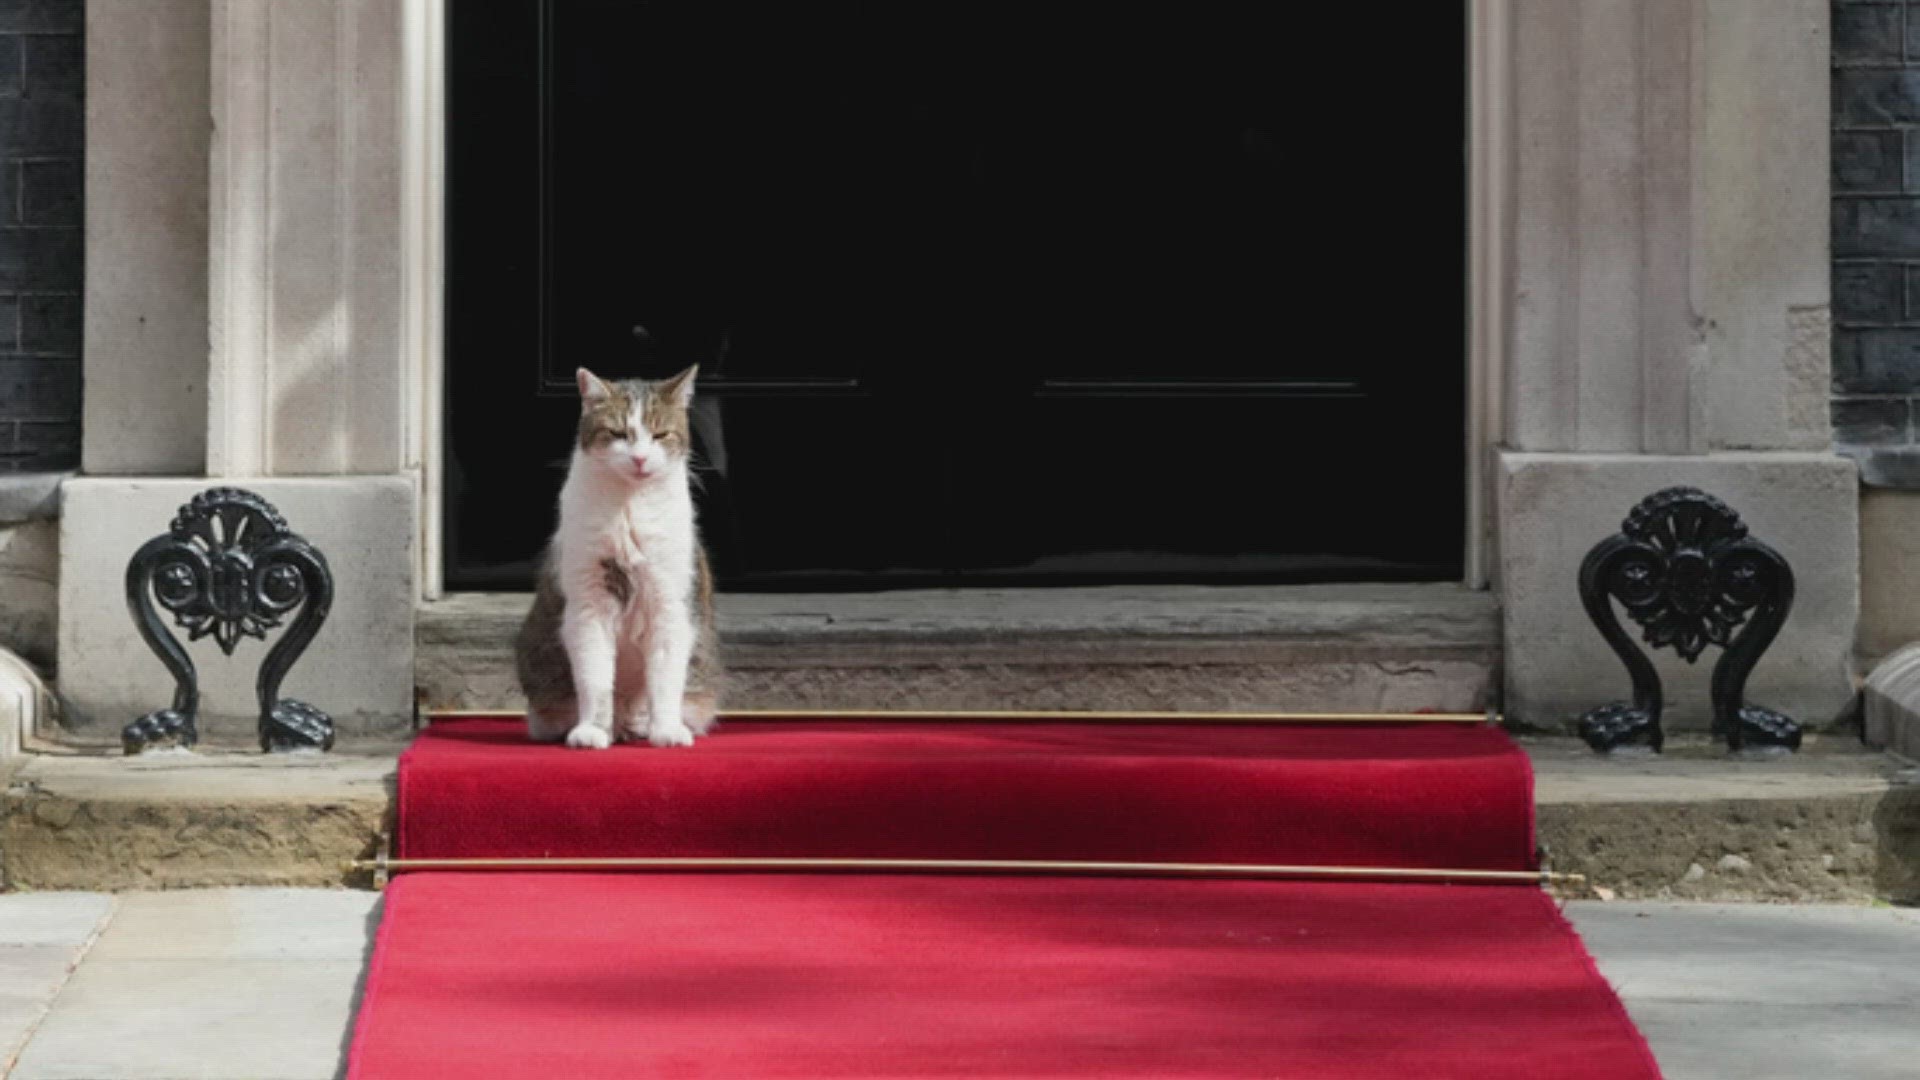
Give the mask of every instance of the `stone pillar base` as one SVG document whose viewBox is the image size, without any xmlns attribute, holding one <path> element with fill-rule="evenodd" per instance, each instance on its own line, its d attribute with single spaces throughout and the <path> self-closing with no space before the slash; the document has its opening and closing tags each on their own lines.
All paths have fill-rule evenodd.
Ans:
<svg viewBox="0 0 1920 1080">
<path fill-rule="evenodd" d="M 58 498 L 60 487 L 70 473 L 29 473 L 0 476 L 0 650 L 11 650 L 44 673 L 52 671 L 56 663 Z"/>
<path fill-rule="evenodd" d="M 1920 644 L 1906 646 L 1885 658 L 1868 676 L 1863 691 L 1863 737 L 1870 746 L 1894 751 L 1910 758 L 1920 757 Z"/>
<path fill-rule="evenodd" d="M 340 737 L 399 734 L 410 727 L 413 709 L 413 580 L 417 509 L 414 483 L 404 475 L 232 480 L 197 478 L 85 478 L 65 485 L 60 547 L 59 690 L 68 731 L 87 738 L 115 738 L 124 724 L 171 701 L 174 680 L 140 638 L 127 606 L 123 584 L 128 561 L 139 546 L 165 531 L 180 506 L 208 487 L 237 486 L 256 492 L 275 505 L 295 531 L 320 549 L 330 564 L 337 588 L 331 614 L 281 687 L 281 696 L 307 701 L 333 715 Z M 187 646 L 201 677 L 200 732 L 206 742 L 251 745 L 258 722 L 254 678 L 278 631 L 265 642 L 245 638 L 229 658 L 209 638 Z"/>
<path fill-rule="evenodd" d="M 1749 680 L 1747 700 L 1783 711 L 1813 730 L 1842 718 L 1855 695 L 1850 665 L 1859 611 L 1859 499 L 1856 467 L 1832 454 L 1796 452 L 1661 456 L 1505 452 L 1500 455 L 1496 493 L 1503 616 L 1505 713 L 1516 720 L 1546 728 L 1568 727 L 1594 705 L 1630 697 L 1629 676 L 1583 613 L 1576 582 L 1579 565 L 1593 545 L 1618 530 L 1628 511 L 1643 497 L 1665 487 L 1688 484 L 1718 496 L 1738 512 L 1756 536 L 1789 560 L 1797 580 L 1797 595 L 1786 625 Z M 1721 650 L 1713 647 L 1691 666 L 1666 649 L 1652 654 L 1666 688 L 1665 726 L 1671 731 L 1704 730 L 1710 726 L 1709 679 Z"/>
<path fill-rule="evenodd" d="M 54 703 L 46 687 L 33 667 L 14 653 L 0 647 L 0 764 L 20 754 L 29 739 L 37 735 L 54 714 Z"/>
</svg>

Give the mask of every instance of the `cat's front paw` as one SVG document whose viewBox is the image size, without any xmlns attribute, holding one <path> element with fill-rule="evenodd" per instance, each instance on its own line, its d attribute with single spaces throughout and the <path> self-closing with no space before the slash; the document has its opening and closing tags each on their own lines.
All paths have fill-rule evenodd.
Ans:
<svg viewBox="0 0 1920 1080">
<path fill-rule="evenodd" d="M 694 739 L 693 733 L 683 722 L 675 721 L 671 724 L 663 723 L 656 723 L 649 729 L 648 740 L 651 745 L 658 747 L 679 747 L 692 746 Z"/>
<path fill-rule="evenodd" d="M 572 728 L 566 739 L 567 746 L 575 748 L 606 749 L 612 744 L 612 735 L 608 729 L 588 724 L 580 724 Z"/>
</svg>

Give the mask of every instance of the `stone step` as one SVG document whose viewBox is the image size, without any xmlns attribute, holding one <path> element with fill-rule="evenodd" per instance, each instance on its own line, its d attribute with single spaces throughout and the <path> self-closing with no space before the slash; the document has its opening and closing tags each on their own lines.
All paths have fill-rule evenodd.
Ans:
<svg viewBox="0 0 1920 1080">
<path fill-rule="evenodd" d="M 1870 752 L 1844 737 L 1813 735 L 1800 755 L 1761 761 L 1730 760 L 1703 740 L 1681 737 L 1663 757 L 1601 759 L 1571 739 L 1524 738 L 1535 767 L 1540 841 L 1553 869 L 1587 874 L 1593 885 L 1617 898 L 1920 903 L 1920 771 L 1895 756 Z M 367 883 L 345 873 L 346 862 L 372 853 L 392 818 L 395 750 L 380 753 L 280 756 L 171 752 L 130 759 L 70 753 L 33 755 L 14 765 L 0 809 L 0 886 L 19 889 L 130 889 L 236 885 L 332 886 Z"/>
<path fill-rule="evenodd" d="M 734 594 L 720 597 L 720 624 L 731 708 L 769 708 L 1258 711 L 1480 711 L 1496 693 L 1500 634 L 1498 607 L 1490 594 L 1453 584 L 1371 584 L 1268 587 L 1124 587 L 999 590 L 924 590 L 861 594 Z M 428 708 L 518 708 L 522 700 L 514 683 L 511 644 L 530 600 L 525 594 L 459 594 L 421 607 L 416 624 L 417 678 Z"/>
<path fill-rule="evenodd" d="M 1850 734 L 1810 733 L 1800 754 L 1758 760 L 1733 758 L 1703 735 L 1673 736 L 1664 754 L 1601 757 L 1573 738 L 1521 737 L 1535 770 L 1537 829 L 1547 860 L 1557 870 L 1582 873 L 1620 898 L 1783 902 L 1920 902 L 1920 767 L 1896 755 L 1869 750 Z"/>
<path fill-rule="evenodd" d="M 729 594 L 720 596 L 720 625 L 730 707 L 738 709 L 901 709 L 1123 711 L 1482 711 L 1497 696 L 1500 647 L 1499 606 L 1490 594 L 1448 582 L 1266 587 L 1123 587 L 984 590 L 921 590 L 855 594 Z M 524 704 L 515 680 L 512 647 L 531 595 L 468 593 L 421 605 L 414 619 L 416 699 L 424 709 L 518 709 Z M 201 738 L 208 747 L 250 748 L 256 740 L 250 668 L 230 665 L 203 673 Z M 38 730 L 73 747 L 116 746 L 122 725 L 168 697 L 172 685 L 143 653 L 154 679 L 139 703 L 108 710 L 71 710 Z M 406 735 L 414 716 L 335 712 L 341 749 L 365 749 Z M 288 693 L 328 709 L 328 683 L 352 674 L 321 667 L 296 666 Z"/>
</svg>

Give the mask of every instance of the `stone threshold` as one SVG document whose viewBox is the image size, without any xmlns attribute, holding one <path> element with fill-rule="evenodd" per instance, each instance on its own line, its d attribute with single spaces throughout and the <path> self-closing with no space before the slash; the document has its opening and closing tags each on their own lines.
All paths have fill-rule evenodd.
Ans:
<svg viewBox="0 0 1920 1080">
<path fill-rule="evenodd" d="M 1237 587 L 1180 586 L 891 591 L 859 594 L 724 594 L 718 611 L 732 708 L 967 709 L 1249 711 L 1479 711 L 1494 699 L 1500 650 L 1499 609 L 1491 594 L 1452 583 Z M 455 594 L 417 609 L 416 668 L 423 703 L 430 708 L 516 708 L 522 703 L 513 682 L 512 641 L 531 598 L 525 594 Z"/>
<path fill-rule="evenodd" d="M 934 589 L 844 593 L 729 593 L 718 595 L 720 629 L 726 642 L 744 645 L 768 645 L 927 642 L 966 644 L 1012 639 L 1243 639 L 1369 641 L 1436 639 L 1446 644 L 1498 644 L 1497 604 L 1489 592 L 1451 583 L 1366 583 L 1275 586 L 1117 586 L 1001 589 Z M 419 620 L 438 627 L 517 625 L 532 596 L 524 593 L 457 593 L 420 605 Z"/>
<path fill-rule="evenodd" d="M 1540 840 L 1552 869 L 1586 874 L 1601 895 L 1618 898 L 1789 902 L 1920 903 L 1920 769 L 1895 756 L 1867 751 L 1848 738 L 1814 736 L 1799 756 L 1767 760 L 1730 760 L 1701 738 L 1678 737 L 1671 752 L 1659 757 L 1602 759 L 1572 739 L 1523 737 L 1534 765 Z M 162 753 L 132 759 L 69 752 L 31 755 L 13 765 L 0 806 L 0 883 L 11 889 L 155 889 L 229 885 L 363 887 L 370 883 L 346 870 L 347 861 L 374 853 L 393 812 L 395 745 L 379 753 L 275 756 L 237 753 Z"/>
</svg>

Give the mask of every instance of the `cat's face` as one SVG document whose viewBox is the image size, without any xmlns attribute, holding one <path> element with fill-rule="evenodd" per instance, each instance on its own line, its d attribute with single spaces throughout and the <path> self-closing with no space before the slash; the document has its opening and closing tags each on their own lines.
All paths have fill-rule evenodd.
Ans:
<svg viewBox="0 0 1920 1080">
<path fill-rule="evenodd" d="M 672 465 L 684 463 L 690 450 L 689 411 L 698 365 L 656 383 L 643 380 L 604 381 L 582 367 L 576 374 L 583 406 L 578 431 L 578 451 L 594 464 L 636 484 L 664 475 Z"/>
</svg>

